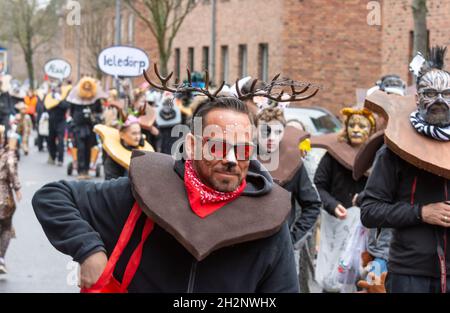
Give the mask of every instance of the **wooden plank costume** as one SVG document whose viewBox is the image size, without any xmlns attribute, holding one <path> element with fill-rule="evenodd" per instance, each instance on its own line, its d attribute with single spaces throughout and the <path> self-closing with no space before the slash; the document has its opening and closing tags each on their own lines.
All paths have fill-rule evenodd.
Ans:
<svg viewBox="0 0 450 313">
<path fill-rule="evenodd" d="M 411 65 L 411 69 L 417 77 L 418 102 L 415 97 L 398 97 L 380 92 L 375 92 L 366 99 L 366 106 L 385 116 L 388 122 L 385 134 L 385 145 L 378 153 L 376 162 L 364 192 L 361 209 L 361 220 L 366 227 L 388 227 L 394 229 L 390 250 L 386 288 L 390 292 L 422 292 L 431 293 L 448 292 L 447 275 L 450 264 L 447 243 L 450 238 L 446 227 L 426 223 L 423 219 L 423 209 L 431 204 L 449 205 L 450 175 L 450 134 L 450 97 L 450 73 L 444 70 L 444 58 L 446 49 L 437 47 L 430 50 L 430 60 L 426 61 L 422 56 L 416 57 Z M 450 217 L 445 215 L 440 217 L 441 223 L 446 224 Z"/>
</svg>

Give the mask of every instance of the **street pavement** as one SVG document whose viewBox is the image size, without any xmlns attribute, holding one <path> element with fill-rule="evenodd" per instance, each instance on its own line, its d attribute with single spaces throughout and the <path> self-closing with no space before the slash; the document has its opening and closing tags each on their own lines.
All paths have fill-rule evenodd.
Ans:
<svg viewBox="0 0 450 313">
<path fill-rule="evenodd" d="M 6 262 L 9 274 L 0 276 L 0 293 L 34 293 L 38 292 L 51 293 L 72 293 L 79 292 L 76 281 L 77 273 L 76 263 L 72 262 L 70 257 L 64 255 L 56 250 L 48 241 L 32 209 L 31 201 L 34 194 L 38 189 L 47 183 L 64 179 L 74 179 L 67 176 L 66 171 L 66 164 L 71 160 L 66 156 L 65 167 L 52 166 L 47 164 L 48 154 L 44 152 L 39 153 L 36 147 L 31 146 L 29 156 L 22 156 L 19 165 L 19 173 L 22 185 L 23 199 L 18 205 L 13 222 L 17 238 L 12 240 L 6 256 Z"/>
</svg>

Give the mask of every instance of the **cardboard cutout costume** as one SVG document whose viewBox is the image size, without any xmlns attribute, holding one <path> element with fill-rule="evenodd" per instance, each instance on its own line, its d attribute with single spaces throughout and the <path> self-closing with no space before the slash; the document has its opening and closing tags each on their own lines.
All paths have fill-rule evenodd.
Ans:
<svg viewBox="0 0 450 313">
<path fill-rule="evenodd" d="M 388 125 L 385 131 L 385 141 L 390 150 L 406 161 L 417 167 L 426 170 L 436 175 L 450 179 L 450 142 L 442 142 L 418 133 L 411 125 L 410 115 L 417 110 L 416 99 L 414 96 L 398 97 L 394 95 L 389 95 L 378 91 L 367 97 L 365 106 L 374 111 L 385 116 L 388 120 Z"/>
<path fill-rule="evenodd" d="M 102 113 L 102 105 L 100 101 L 101 99 L 105 99 L 109 96 L 103 91 L 101 87 L 95 79 L 88 77 L 86 77 L 81 79 L 77 86 L 72 89 L 68 96 L 66 101 L 70 104 L 70 114 L 72 118 L 72 127 L 71 129 L 73 133 L 77 150 L 78 172 L 81 178 L 87 177 L 89 172 L 91 156 L 91 148 L 96 144 L 97 140 L 94 132 L 93 131 L 94 126 L 100 122 L 100 117 Z"/>
<path fill-rule="evenodd" d="M 301 152 L 299 148 L 299 144 L 310 137 L 310 134 L 292 126 L 287 126 L 284 131 L 285 131 L 283 138 L 280 143 L 279 152 L 279 166 L 275 169 L 270 171 L 271 175 L 276 183 L 283 186 L 292 180 L 292 179 L 303 164 Z M 266 165 L 269 162 L 259 157 L 258 159 L 262 165 Z"/>
<path fill-rule="evenodd" d="M 131 159 L 132 150 L 128 149 L 121 143 L 119 131 L 117 129 L 103 125 L 95 125 L 94 131 L 100 136 L 102 141 L 103 147 L 108 154 L 112 159 L 125 169 L 128 171 Z M 136 149 L 145 151 L 154 152 L 153 148 L 150 144 L 145 141 L 144 146 L 140 146 Z"/>
<path fill-rule="evenodd" d="M 450 266 L 447 243 L 450 239 L 446 224 L 450 217 L 438 209 L 449 205 L 450 175 L 450 143 L 447 139 L 447 132 L 450 126 L 450 73 L 444 70 L 444 60 L 446 48 L 436 47 L 430 50 L 430 59 L 426 60 L 419 54 L 410 65 L 411 70 L 417 77 L 417 97 L 397 97 L 379 92 L 375 92 L 366 99 L 366 106 L 382 114 L 388 122 L 385 134 L 385 145 L 377 154 L 377 161 L 368 180 L 362 201 L 361 212 L 361 220 L 365 226 L 375 228 L 393 228 L 394 232 L 391 243 L 388 268 L 389 274 L 386 286 L 388 292 L 406 292 L 445 293 L 450 291 L 447 281 L 447 270 Z M 436 205 L 436 210 L 432 207 L 440 222 L 430 223 L 425 211 L 430 212 L 430 205 Z"/>
<path fill-rule="evenodd" d="M 291 213 L 288 219 L 289 227 L 291 231 L 291 237 L 294 244 L 300 241 L 314 225 L 320 212 L 321 202 L 303 164 L 303 157 L 300 147 L 301 143 L 308 139 L 311 135 L 292 126 L 286 126 L 286 121 L 284 117 L 284 108 L 288 105 L 285 103 L 264 103 L 258 102 L 260 110 L 256 117 L 256 123 L 258 135 L 258 159 L 265 168 L 269 171 L 275 182 L 291 193 Z"/>
<path fill-rule="evenodd" d="M 115 102 L 110 105 L 116 108 L 120 114 L 119 124 L 121 130 L 104 125 L 96 125 L 93 130 L 99 135 L 102 141 L 104 150 L 107 154 L 104 163 L 105 179 L 107 180 L 127 176 L 131 159 L 132 150 L 138 149 L 139 150 L 155 152 L 153 148 L 145 139 L 142 130 L 145 127 L 152 127 L 154 119 L 152 119 L 152 116 L 146 117 L 146 104 L 137 114 L 137 115 L 125 113 L 122 107 Z M 140 125 L 141 129 L 140 133 L 141 137 L 137 146 L 127 144 L 121 137 L 121 132 L 125 132 L 134 124 Z"/>
</svg>

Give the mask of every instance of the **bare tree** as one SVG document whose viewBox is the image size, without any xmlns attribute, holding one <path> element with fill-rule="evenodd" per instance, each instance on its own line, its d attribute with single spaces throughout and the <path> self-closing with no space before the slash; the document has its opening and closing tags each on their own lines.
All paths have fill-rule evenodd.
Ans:
<svg viewBox="0 0 450 313">
<path fill-rule="evenodd" d="M 24 56 L 24 60 L 26 64 L 30 86 L 34 87 L 35 78 L 33 57 L 36 51 L 51 40 L 56 33 L 58 22 L 58 9 L 64 2 L 60 0 L 51 0 L 46 3 L 38 0 L 0 0 L 0 6 L 2 9 L 1 19 L 4 26 L 3 31 L 8 33 L 7 35 L 10 40 L 19 45 L 23 52 Z"/>
<path fill-rule="evenodd" d="M 96 73 L 96 78 L 101 79 L 103 75 L 98 66 L 98 56 L 103 49 L 108 45 L 108 25 L 111 20 L 109 15 L 104 12 L 114 6 L 114 1 L 110 0 L 84 0 L 82 6 L 83 10 L 82 15 L 81 25 L 82 43 L 85 47 L 87 52 L 87 62 L 92 71 Z"/>
<path fill-rule="evenodd" d="M 417 52 L 421 52 L 426 57 L 428 53 L 428 39 L 427 16 L 428 11 L 427 6 L 427 0 L 413 0 L 412 5 L 413 14 L 414 20 L 414 56 Z"/>
<path fill-rule="evenodd" d="M 196 0 L 124 0 L 125 2 L 138 17 L 143 20 L 155 38 L 157 42 L 159 54 L 160 68 L 163 75 L 166 75 L 168 71 L 168 61 L 172 52 L 173 41 L 181 26 L 185 18 L 194 8 L 197 2 Z M 141 12 L 138 2 L 142 3 L 143 10 Z"/>
</svg>

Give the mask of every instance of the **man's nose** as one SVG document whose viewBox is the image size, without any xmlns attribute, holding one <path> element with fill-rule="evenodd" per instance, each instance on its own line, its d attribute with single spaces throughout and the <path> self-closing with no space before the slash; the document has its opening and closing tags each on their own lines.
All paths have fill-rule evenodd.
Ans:
<svg viewBox="0 0 450 313">
<path fill-rule="evenodd" d="M 237 164 L 237 158 L 235 153 L 234 148 L 231 148 L 227 153 L 225 160 L 228 163 Z"/>
</svg>

